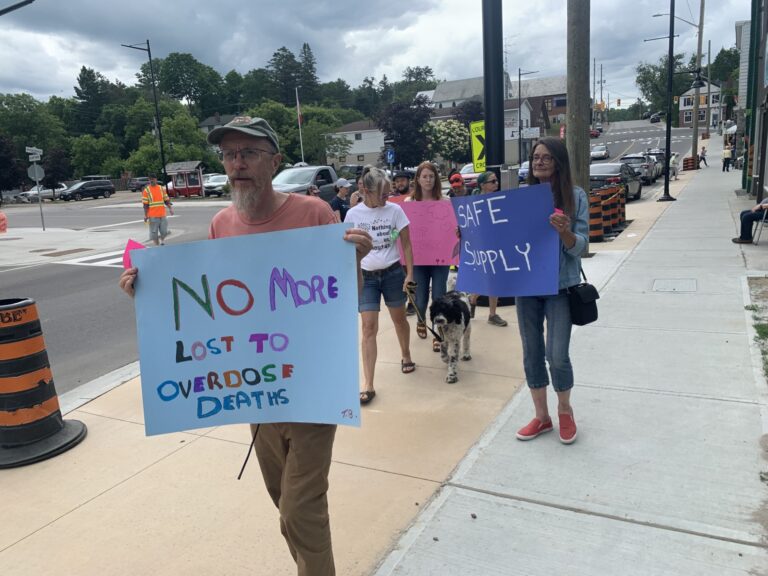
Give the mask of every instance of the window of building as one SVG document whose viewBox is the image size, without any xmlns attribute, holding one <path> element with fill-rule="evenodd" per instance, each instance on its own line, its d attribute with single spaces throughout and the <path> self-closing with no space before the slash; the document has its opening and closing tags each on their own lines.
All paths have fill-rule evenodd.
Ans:
<svg viewBox="0 0 768 576">
<path fill-rule="evenodd" d="M 690 111 L 685 111 L 684 114 L 684 120 L 683 120 L 685 124 L 690 124 L 692 121 L 692 112 Z"/>
<path fill-rule="evenodd" d="M 346 163 L 346 156 L 342 156 L 338 159 L 340 163 Z"/>
<path fill-rule="evenodd" d="M 548 111 L 551 111 L 552 109 L 552 99 L 548 98 L 547 97 L 544 101 L 545 106 Z"/>
<path fill-rule="evenodd" d="M 698 117 L 699 121 L 704 121 L 706 118 L 706 110 L 700 109 L 699 109 L 698 113 Z"/>
<path fill-rule="evenodd" d="M 712 94 L 711 97 L 712 104 L 719 104 L 720 100 L 720 94 L 718 93 L 716 94 Z"/>
<path fill-rule="evenodd" d="M 564 97 L 556 97 L 554 100 L 554 106 L 558 108 L 562 108 L 567 107 L 567 99 Z"/>
<path fill-rule="evenodd" d="M 365 156 L 363 155 L 357 155 L 357 161 L 359 162 L 363 162 L 365 160 Z"/>
<path fill-rule="evenodd" d="M 362 134 L 360 133 L 355 133 L 355 135 L 354 137 L 356 141 L 358 141 L 362 140 Z"/>
<path fill-rule="evenodd" d="M 693 97 L 689 96 L 685 96 L 683 99 L 683 106 L 688 107 L 694 106 L 693 105 Z"/>
<path fill-rule="evenodd" d="M 705 92 L 704 94 L 700 94 L 699 99 L 700 97 L 700 103 L 699 101 L 700 106 L 706 106 L 707 104 L 707 96 Z"/>
</svg>

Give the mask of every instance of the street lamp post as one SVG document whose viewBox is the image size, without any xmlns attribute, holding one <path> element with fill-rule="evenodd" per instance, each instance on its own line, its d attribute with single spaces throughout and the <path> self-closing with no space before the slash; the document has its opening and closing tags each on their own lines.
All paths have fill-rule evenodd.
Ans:
<svg viewBox="0 0 768 576">
<path fill-rule="evenodd" d="M 3 9 L 0 9 L 0 16 L 4 15 L 8 13 L 16 10 L 30 4 L 36 0 L 23 0 Z"/>
<path fill-rule="evenodd" d="M 124 47 L 147 52 L 150 66 L 150 76 L 151 80 L 155 111 L 155 118 L 158 134 L 163 177 L 163 184 L 167 184 L 168 180 L 166 169 L 166 165 L 161 125 L 161 121 L 158 102 L 155 77 L 152 60 L 150 43 L 148 39 L 146 41 L 146 48 L 142 43 L 131 45 L 120 44 Z"/>
<path fill-rule="evenodd" d="M 538 73 L 538 71 L 534 71 L 522 72 L 521 68 L 518 68 L 518 153 L 519 159 L 518 164 L 519 168 L 522 164 L 522 112 L 521 89 L 521 80 L 522 76 L 532 74 Z"/>
<path fill-rule="evenodd" d="M 662 196 L 656 201 L 675 201 L 676 199 L 670 195 L 669 190 L 670 165 L 671 151 L 671 117 L 672 113 L 674 58 L 674 12 L 675 4 L 674 0 L 670 0 L 670 23 L 668 53 L 667 88 L 667 112 L 665 138 L 665 156 L 664 191 Z"/>
</svg>

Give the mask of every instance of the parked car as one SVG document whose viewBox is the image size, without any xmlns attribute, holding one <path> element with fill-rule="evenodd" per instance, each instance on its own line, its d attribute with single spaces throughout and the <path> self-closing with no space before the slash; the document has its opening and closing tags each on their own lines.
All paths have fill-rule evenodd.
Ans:
<svg viewBox="0 0 768 576">
<path fill-rule="evenodd" d="M 661 119 L 660 115 L 655 113 L 650 116 L 650 123 L 657 123 L 661 121 Z"/>
<path fill-rule="evenodd" d="M 592 146 L 590 153 L 590 159 L 593 160 L 597 159 L 600 160 L 609 159 L 610 155 L 609 151 L 606 145 L 599 144 Z"/>
<path fill-rule="evenodd" d="M 60 197 L 61 193 L 68 188 L 63 184 L 59 184 L 53 189 L 49 188 L 45 188 L 41 185 L 32 187 L 29 191 L 19 193 L 18 196 L 22 201 L 33 202 L 38 202 L 40 199 L 53 201 Z"/>
<path fill-rule="evenodd" d="M 523 162 L 518 171 L 518 179 L 520 183 L 527 181 L 528 176 L 529 172 L 529 161 Z"/>
<path fill-rule="evenodd" d="M 208 174 L 203 174 L 203 184 L 207 183 L 207 181 L 211 178 L 215 176 L 220 176 L 223 174 L 219 173 L 206 173 Z"/>
<path fill-rule="evenodd" d="M 115 188 L 113 184 L 110 180 L 90 180 L 88 181 L 81 181 L 77 182 L 65 190 L 61 192 L 60 199 L 67 201 L 73 200 L 78 201 L 84 198 L 96 198 L 101 197 L 108 198 L 115 192 Z"/>
<path fill-rule="evenodd" d="M 640 178 L 635 171 L 629 164 L 623 163 L 599 163 L 590 166 L 590 190 L 612 185 L 623 185 L 627 199 L 640 199 L 642 192 L 642 183 Z"/>
<path fill-rule="evenodd" d="M 327 166 L 303 166 L 285 169 L 275 176 L 272 181 L 274 189 L 281 192 L 306 194 L 310 186 L 314 185 L 318 187 L 320 191 L 319 196 L 326 201 L 330 201 L 336 193 L 334 185 L 338 177 L 333 167 Z"/>
<path fill-rule="evenodd" d="M 460 173 L 464 181 L 465 185 L 470 191 L 477 187 L 477 180 L 480 174 L 474 171 L 474 165 L 471 163 L 465 165 L 461 168 Z"/>
<path fill-rule="evenodd" d="M 590 138 L 597 138 L 600 136 L 600 132 L 596 129 L 595 128 L 591 128 L 590 131 Z"/>
<path fill-rule="evenodd" d="M 647 154 L 654 158 L 658 166 L 657 175 L 659 176 L 663 175 L 665 171 L 666 153 L 665 149 L 655 148 L 651 148 L 647 150 Z"/>
<path fill-rule="evenodd" d="M 214 195 L 220 197 L 224 194 L 229 191 L 228 175 L 215 175 L 208 178 L 207 181 L 204 177 L 204 196 L 209 197 Z"/>
<path fill-rule="evenodd" d="M 149 185 L 150 181 L 148 177 L 138 177 L 129 179 L 127 187 L 131 192 L 136 192 L 140 190 Z"/>
<path fill-rule="evenodd" d="M 642 154 L 628 154 L 620 158 L 620 161 L 629 164 L 646 184 L 651 184 L 654 179 L 654 167 L 650 164 L 646 155 Z"/>
</svg>

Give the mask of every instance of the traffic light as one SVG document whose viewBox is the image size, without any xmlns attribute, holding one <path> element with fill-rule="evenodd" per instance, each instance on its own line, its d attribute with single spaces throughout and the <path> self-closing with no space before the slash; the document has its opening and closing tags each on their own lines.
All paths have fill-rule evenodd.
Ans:
<svg viewBox="0 0 768 576">
<path fill-rule="evenodd" d="M 617 106 L 618 108 L 621 104 L 621 99 L 619 98 L 617 98 Z"/>
<path fill-rule="evenodd" d="M 679 100 L 679 96 L 674 96 L 673 99 L 674 104 L 678 104 Z"/>
</svg>

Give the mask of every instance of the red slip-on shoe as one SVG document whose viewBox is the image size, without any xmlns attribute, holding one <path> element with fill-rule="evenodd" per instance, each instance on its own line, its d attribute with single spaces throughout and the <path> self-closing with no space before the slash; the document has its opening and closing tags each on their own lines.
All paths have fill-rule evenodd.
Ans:
<svg viewBox="0 0 768 576">
<path fill-rule="evenodd" d="M 571 414 L 559 414 L 559 431 L 560 441 L 564 444 L 571 444 L 576 440 L 577 434 L 577 427 Z"/>
<path fill-rule="evenodd" d="M 545 423 L 544 423 L 537 418 L 534 418 L 524 427 L 519 430 L 516 435 L 517 438 L 524 441 L 533 439 L 541 434 L 553 430 L 553 425 L 551 420 Z"/>
</svg>

